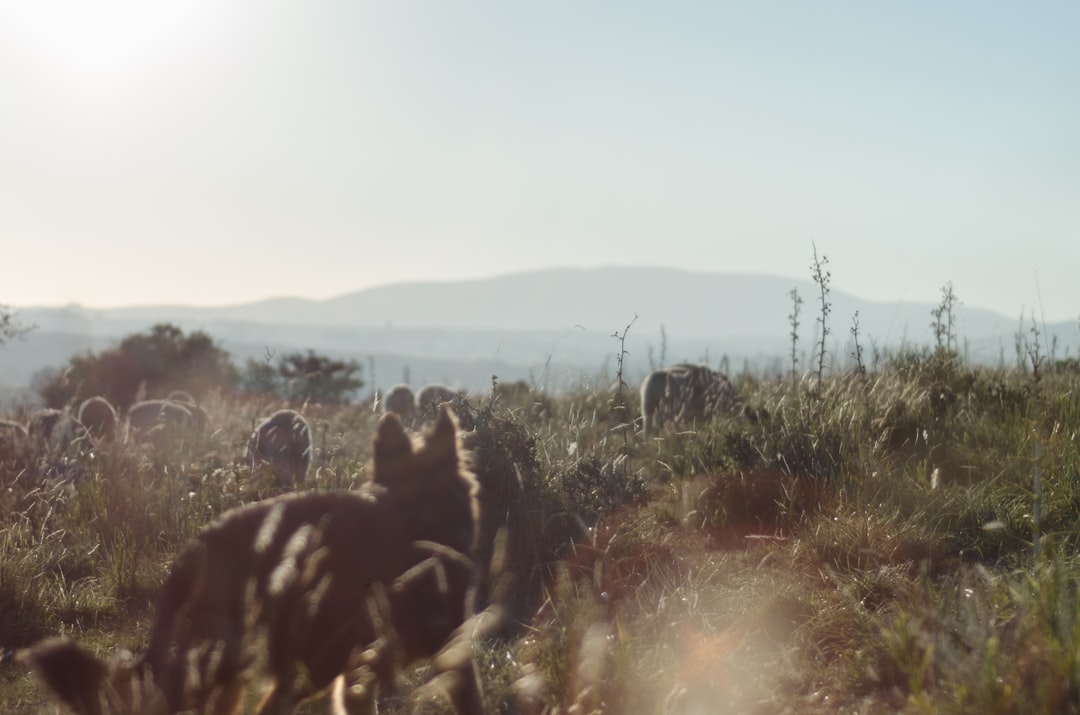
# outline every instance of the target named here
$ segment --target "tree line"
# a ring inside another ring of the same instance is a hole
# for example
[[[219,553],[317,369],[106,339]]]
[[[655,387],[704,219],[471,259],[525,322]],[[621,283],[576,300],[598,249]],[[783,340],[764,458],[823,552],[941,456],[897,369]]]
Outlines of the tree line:
[[[121,410],[148,396],[163,395],[176,390],[185,390],[198,398],[215,389],[274,396],[284,399],[335,404],[347,402],[366,384],[361,377],[361,366],[356,360],[340,360],[308,350],[267,357],[263,360],[247,359],[242,367],[237,366],[230,353],[204,331],[197,330],[187,334],[173,324],[161,323],[144,332],[126,336],[117,346],[98,352],[88,352],[73,356],[65,366],[45,368],[34,377],[32,386],[48,407],[62,408],[96,395],[103,396]]]

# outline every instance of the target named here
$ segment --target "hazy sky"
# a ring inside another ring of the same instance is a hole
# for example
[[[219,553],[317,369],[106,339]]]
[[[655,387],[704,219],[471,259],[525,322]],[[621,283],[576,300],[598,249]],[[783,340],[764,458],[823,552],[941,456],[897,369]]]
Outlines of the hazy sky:
[[[1047,320],[1076,319],[1080,302],[1080,2],[638,2],[632,1],[428,2],[0,0],[0,302],[16,305],[79,303],[96,307],[157,303],[230,304],[283,294],[322,298],[396,281],[471,278],[547,266],[653,265],[810,278],[811,242],[828,258],[833,287],[867,298],[936,301],[948,280],[965,305],[995,308],[1011,316],[1040,307]]]

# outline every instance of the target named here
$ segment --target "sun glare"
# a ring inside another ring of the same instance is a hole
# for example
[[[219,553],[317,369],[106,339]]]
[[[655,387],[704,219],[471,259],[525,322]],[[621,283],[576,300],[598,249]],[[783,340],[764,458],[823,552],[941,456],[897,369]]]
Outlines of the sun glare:
[[[6,5],[1,11],[4,19],[21,40],[26,51],[38,55],[38,60],[45,60],[58,72],[79,77],[85,81],[108,81],[121,79],[144,70],[191,40],[190,36],[200,18],[205,19],[212,4],[207,0],[188,0],[170,3],[133,0],[109,0],[89,2],[82,0],[36,0]]]

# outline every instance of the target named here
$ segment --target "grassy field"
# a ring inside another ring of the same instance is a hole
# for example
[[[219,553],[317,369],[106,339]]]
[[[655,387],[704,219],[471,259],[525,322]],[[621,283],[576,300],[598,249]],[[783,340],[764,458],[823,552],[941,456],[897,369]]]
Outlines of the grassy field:
[[[476,645],[489,711],[512,713],[832,713],[837,712],[1020,713],[1080,712],[1080,453],[1080,371],[1070,362],[995,368],[971,366],[949,350],[907,351],[880,361],[877,369],[806,377],[733,375],[741,405],[705,424],[686,425],[646,441],[634,427],[639,408],[636,392],[583,387],[558,397],[515,388],[473,397],[467,410],[486,510],[481,559],[504,557],[509,588],[483,587],[480,601],[498,599],[513,616],[501,633]],[[101,654],[144,647],[156,592],[174,555],[202,526],[229,509],[275,493],[270,477],[251,477],[239,461],[254,420],[281,406],[216,394],[202,400],[213,427],[157,452],[107,444],[89,453],[6,459],[0,471],[0,646],[13,650],[50,635],[65,633]],[[376,418],[367,408],[295,405],[312,424],[316,450],[308,487],[319,489],[351,488],[365,481]],[[32,678],[10,659],[0,666],[0,710],[6,713],[50,712],[52,707]],[[401,676],[398,689],[379,704],[383,713],[409,712],[412,690],[425,679],[423,667]],[[506,526],[504,548],[493,548],[498,526]],[[425,704],[425,713],[450,710]]]

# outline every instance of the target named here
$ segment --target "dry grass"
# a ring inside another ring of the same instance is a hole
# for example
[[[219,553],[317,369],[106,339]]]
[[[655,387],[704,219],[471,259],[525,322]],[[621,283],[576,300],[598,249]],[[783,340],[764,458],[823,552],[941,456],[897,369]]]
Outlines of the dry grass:
[[[927,352],[898,355],[866,380],[837,375],[817,387],[736,375],[743,409],[692,429],[643,440],[612,413],[612,393],[586,388],[559,397],[509,389],[471,401],[477,469],[486,494],[485,558],[507,556],[480,596],[511,603],[512,622],[477,648],[491,712],[557,713],[1070,712],[1080,711],[1080,563],[1073,555],[1080,535],[1080,377],[1071,372],[1046,373],[1037,385],[1023,372],[977,368]],[[285,405],[252,404],[217,394],[205,405],[214,429],[162,455],[114,447],[65,467],[79,479],[74,489],[42,480],[49,472],[33,464],[18,478],[5,472],[0,515],[0,643],[10,649],[62,631],[105,652],[114,646],[141,648],[155,590],[173,556],[196,531],[222,512],[276,492],[271,480],[251,481],[238,459],[254,421]],[[309,419],[316,450],[308,485],[316,489],[353,487],[364,481],[375,415],[356,407],[293,406]],[[40,712],[44,699],[24,672],[0,665],[0,702],[5,712]],[[407,712],[421,673],[403,676],[398,692],[381,703],[382,712]],[[1037,560],[1032,482],[1037,444],[1042,481]],[[505,550],[494,548],[500,528],[508,529]],[[424,704],[423,712],[448,712],[439,704]]]

